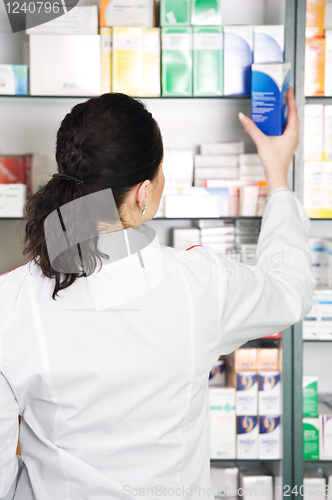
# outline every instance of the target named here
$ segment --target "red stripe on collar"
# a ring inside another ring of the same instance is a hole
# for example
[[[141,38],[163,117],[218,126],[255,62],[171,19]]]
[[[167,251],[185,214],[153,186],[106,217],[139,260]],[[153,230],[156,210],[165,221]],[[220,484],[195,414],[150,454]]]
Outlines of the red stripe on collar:
[[[191,250],[193,248],[197,247],[201,247],[201,245],[195,245],[187,249],[186,250],[186,251]]]

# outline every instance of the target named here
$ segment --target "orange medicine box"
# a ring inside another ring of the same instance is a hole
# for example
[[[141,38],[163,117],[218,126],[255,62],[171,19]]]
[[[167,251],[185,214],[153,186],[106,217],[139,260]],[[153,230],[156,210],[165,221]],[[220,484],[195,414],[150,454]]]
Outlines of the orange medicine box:
[[[325,90],[325,38],[314,38],[316,39],[306,40],[305,53],[305,96],[324,96]]]
[[[257,371],[279,371],[279,349],[275,348],[259,348],[257,354]]]
[[[325,0],[307,0],[306,5],[306,30],[305,34],[307,40],[308,39],[319,37],[324,37],[324,29],[325,7]]]
[[[235,349],[234,358],[234,369],[236,372],[241,371],[257,371],[257,348],[241,348],[236,350]]]

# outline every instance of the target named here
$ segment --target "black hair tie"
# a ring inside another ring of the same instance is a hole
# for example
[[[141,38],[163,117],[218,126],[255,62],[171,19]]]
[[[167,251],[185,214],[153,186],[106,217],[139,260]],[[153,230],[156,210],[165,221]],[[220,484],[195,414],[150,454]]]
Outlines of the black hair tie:
[[[67,174],[61,173],[56,173],[55,175],[54,173],[52,177],[57,177],[64,178],[68,180],[72,180],[78,183],[79,184],[81,184],[85,181],[83,180],[78,178]]]

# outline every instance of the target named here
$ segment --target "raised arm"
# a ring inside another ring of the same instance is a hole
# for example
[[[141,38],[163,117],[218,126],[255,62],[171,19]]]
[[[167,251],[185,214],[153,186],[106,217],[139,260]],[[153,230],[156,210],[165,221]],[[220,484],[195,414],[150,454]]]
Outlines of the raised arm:
[[[316,284],[311,271],[310,251],[308,243],[309,220],[301,204],[290,190],[287,180],[287,172],[292,158],[299,142],[299,123],[293,90],[288,92],[289,106],[289,114],[287,128],[281,137],[266,137],[250,119],[240,114],[241,122],[256,144],[266,174],[269,198],[263,219],[260,237],[258,242],[256,266],[249,266],[235,263],[225,256],[221,261],[220,290],[222,306],[220,312],[220,341],[219,350],[220,354],[229,353],[249,340],[280,331],[302,320],[311,308],[311,299]]]

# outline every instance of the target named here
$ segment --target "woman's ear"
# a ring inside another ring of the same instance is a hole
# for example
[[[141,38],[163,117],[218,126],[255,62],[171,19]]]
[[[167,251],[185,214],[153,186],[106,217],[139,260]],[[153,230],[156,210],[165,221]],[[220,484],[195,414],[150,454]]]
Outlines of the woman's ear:
[[[136,202],[138,203],[140,209],[144,208],[143,207],[143,205],[147,205],[147,198],[149,193],[148,188],[149,185],[151,184],[149,180],[147,180],[143,182],[138,189],[136,198]]]

